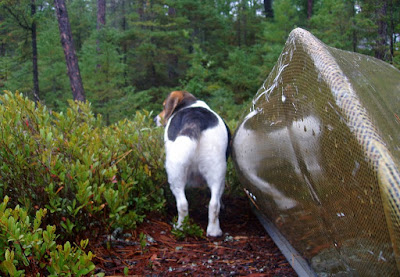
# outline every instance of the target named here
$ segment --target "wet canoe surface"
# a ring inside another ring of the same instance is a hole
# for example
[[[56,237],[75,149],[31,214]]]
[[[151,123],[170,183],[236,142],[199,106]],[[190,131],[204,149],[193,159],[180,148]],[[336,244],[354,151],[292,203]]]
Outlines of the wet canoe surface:
[[[374,58],[328,47],[308,32],[299,28],[290,34],[284,49],[273,70],[255,96],[249,112],[243,119],[234,136],[233,145],[233,156],[240,178],[253,205],[274,227],[317,275],[324,276],[358,275],[363,276],[399,276],[400,254],[400,180],[399,176],[400,142],[400,72],[390,65]]]

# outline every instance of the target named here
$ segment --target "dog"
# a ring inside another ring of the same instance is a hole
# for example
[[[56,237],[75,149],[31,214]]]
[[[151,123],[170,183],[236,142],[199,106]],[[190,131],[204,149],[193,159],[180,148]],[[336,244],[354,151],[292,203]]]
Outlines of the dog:
[[[221,197],[223,193],[225,185],[225,177],[230,145],[231,135],[230,130],[220,116],[212,110],[205,102],[198,100],[191,93],[184,91],[172,91],[163,103],[164,109],[154,120],[158,126],[165,125],[164,139],[166,155],[165,165],[171,190],[176,199],[176,203],[178,214],[178,218],[176,228],[181,228],[184,219],[188,214],[188,202],[185,195],[185,189],[186,185],[190,185],[195,186],[205,180],[211,192],[211,197],[208,209],[208,217],[207,236],[217,237],[223,234],[220,227],[219,216],[221,205]]]

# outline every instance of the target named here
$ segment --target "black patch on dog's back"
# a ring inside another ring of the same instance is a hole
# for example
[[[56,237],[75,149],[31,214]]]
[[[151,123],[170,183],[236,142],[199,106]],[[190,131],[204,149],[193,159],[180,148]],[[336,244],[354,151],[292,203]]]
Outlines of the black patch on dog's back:
[[[196,107],[190,108],[183,109],[174,114],[173,118],[171,120],[168,130],[168,139],[174,142],[176,138],[181,135],[189,137],[196,140],[199,138],[202,131],[216,126],[218,125],[218,119],[215,114],[207,109],[200,107]]]

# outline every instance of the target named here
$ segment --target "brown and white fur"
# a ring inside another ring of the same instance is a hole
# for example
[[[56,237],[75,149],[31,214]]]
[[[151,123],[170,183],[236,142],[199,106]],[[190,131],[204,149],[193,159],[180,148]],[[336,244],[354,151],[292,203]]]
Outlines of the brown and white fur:
[[[183,91],[172,91],[164,102],[164,109],[155,119],[157,125],[165,125],[164,139],[166,154],[166,158],[165,165],[171,190],[176,199],[178,214],[177,228],[181,228],[183,220],[188,214],[188,202],[185,195],[185,186],[198,184],[198,180],[204,180],[207,184],[211,192],[211,198],[209,203],[207,236],[221,236],[222,232],[219,221],[219,215],[221,204],[221,197],[224,191],[226,168],[226,163],[228,155],[228,149],[230,137],[230,131],[220,116],[210,109],[210,108],[205,102],[198,100],[190,93]]]

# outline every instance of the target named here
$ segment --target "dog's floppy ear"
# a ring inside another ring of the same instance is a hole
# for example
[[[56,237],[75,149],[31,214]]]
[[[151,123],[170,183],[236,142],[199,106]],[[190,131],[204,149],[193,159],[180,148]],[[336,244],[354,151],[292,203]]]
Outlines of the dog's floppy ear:
[[[166,99],[164,107],[164,125],[172,115],[175,110],[179,104],[187,102],[186,104],[190,104],[188,103],[191,102],[196,101],[196,99],[193,95],[188,92],[184,91],[175,91],[171,92],[167,99]]]
[[[168,120],[179,103],[182,101],[183,95],[176,93],[171,93],[166,100],[164,108],[164,113],[165,111],[164,118],[164,125]]]

